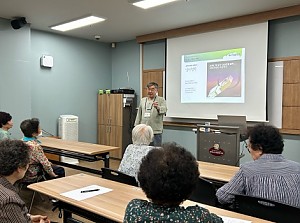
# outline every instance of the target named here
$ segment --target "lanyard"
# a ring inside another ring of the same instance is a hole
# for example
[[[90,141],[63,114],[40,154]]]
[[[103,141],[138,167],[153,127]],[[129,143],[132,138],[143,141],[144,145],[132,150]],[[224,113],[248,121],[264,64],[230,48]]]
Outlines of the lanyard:
[[[147,107],[146,104],[147,106],[148,97],[147,97],[145,101],[145,111],[147,111]],[[152,110],[153,106],[153,104],[152,102],[151,108],[148,110]],[[156,99],[156,95],[153,100],[154,103]]]

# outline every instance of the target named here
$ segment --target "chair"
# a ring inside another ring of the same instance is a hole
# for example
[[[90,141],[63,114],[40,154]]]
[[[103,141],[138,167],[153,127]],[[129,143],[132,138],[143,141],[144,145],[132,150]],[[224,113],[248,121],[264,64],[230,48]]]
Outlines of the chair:
[[[300,208],[295,207],[278,202],[273,201],[262,198],[255,197],[244,195],[235,195],[235,208],[237,212],[255,217],[271,221],[278,222],[287,222],[291,223],[295,222],[299,222],[300,212]]]
[[[37,178],[36,180],[32,182],[28,182],[20,181],[19,184],[20,191],[24,188],[26,188],[31,184],[46,180],[47,180],[45,175],[44,172],[45,171],[40,171],[42,172],[38,173]],[[34,190],[31,198],[30,203],[28,210],[30,214],[30,212],[35,198],[35,196],[37,192],[35,191]],[[44,199],[40,193],[40,196],[42,200],[43,202],[44,200]]]
[[[209,181],[203,178],[199,177],[197,184],[195,189],[190,196],[189,199],[190,200],[201,203],[213,206],[217,206],[216,189],[212,182]]]
[[[138,184],[135,178],[133,177],[116,170],[113,170],[109,168],[102,168],[102,176],[103,178],[115,181],[126,184],[134,186],[138,186]]]

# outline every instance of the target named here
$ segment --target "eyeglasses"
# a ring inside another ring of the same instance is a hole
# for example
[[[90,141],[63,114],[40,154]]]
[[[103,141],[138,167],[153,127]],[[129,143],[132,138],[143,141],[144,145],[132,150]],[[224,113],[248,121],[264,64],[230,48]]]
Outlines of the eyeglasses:
[[[147,90],[152,92],[156,91],[156,88],[148,88]]]
[[[248,151],[250,154],[250,149],[249,148],[251,147],[250,144],[246,143],[245,146],[245,147]]]

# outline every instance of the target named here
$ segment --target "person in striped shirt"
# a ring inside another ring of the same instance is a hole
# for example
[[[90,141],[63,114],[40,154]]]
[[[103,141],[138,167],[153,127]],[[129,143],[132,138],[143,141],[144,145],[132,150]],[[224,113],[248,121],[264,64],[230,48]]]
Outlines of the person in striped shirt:
[[[234,194],[241,194],[263,198],[297,207],[300,208],[300,163],[285,159],[282,154],[284,146],[282,137],[278,129],[273,126],[265,124],[258,124],[252,128],[248,134],[249,138],[247,145],[248,150],[254,161],[249,162],[242,165],[236,175],[226,184],[217,190],[216,195],[220,204],[230,204],[234,202]]]

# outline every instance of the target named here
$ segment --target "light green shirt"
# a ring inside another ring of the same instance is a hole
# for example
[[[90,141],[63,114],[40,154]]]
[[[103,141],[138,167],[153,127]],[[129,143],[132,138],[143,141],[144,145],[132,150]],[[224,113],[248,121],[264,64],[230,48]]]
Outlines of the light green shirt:
[[[9,139],[11,138],[11,134],[7,131],[2,129],[1,127],[0,129],[0,140]]]
[[[163,130],[163,118],[167,111],[167,109],[166,102],[164,98],[159,96],[156,96],[153,101],[147,97],[142,98],[139,106],[135,122],[135,126],[139,124],[145,124],[150,126],[153,130],[154,134],[161,134]],[[158,104],[158,109],[157,109],[153,106],[152,105],[154,101],[159,103]]]

